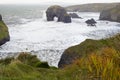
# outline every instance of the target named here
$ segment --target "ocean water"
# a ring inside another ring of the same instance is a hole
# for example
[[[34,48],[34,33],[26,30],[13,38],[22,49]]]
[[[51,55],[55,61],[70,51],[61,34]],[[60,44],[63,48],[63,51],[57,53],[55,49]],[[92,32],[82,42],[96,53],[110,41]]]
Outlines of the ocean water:
[[[57,66],[61,56],[65,49],[66,49],[71,46],[73,46],[79,44],[85,40],[86,39],[101,39],[109,37],[116,34],[120,32],[120,23],[107,21],[100,21],[99,18],[100,13],[86,12],[80,12],[82,13],[77,12],[78,15],[84,19],[72,19],[72,23],[66,24],[61,22],[57,22],[57,18],[55,18],[55,21],[47,22],[46,19],[46,15],[45,13],[46,7],[42,6],[15,6],[11,5],[5,6],[6,5],[1,5],[0,8],[0,12],[3,16],[3,18],[9,29],[11,40],[5,44],[1,46],[0,47],[0,58],[3,58],[12,56],[16,56],[20,53],[17,52],[30,52],[33,54],[37,55],[38,58],[42,61],[46,61],[52,66]],[[85,21],[90,18],[94,18],[97,22],[97,27],[91,27],[86,25]]]

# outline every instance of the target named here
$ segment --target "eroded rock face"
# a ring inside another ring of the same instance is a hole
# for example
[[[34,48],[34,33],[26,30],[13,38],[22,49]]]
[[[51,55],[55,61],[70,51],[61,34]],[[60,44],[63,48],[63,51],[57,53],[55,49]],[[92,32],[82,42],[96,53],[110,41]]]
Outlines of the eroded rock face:
[[[0,21],[2,21],[2,17],[0,13]]]
[[[69,15],[73,18],[82,18],[80,17],[75,13],[70,13]]]
[[[79,58],[79,55],[76,53],[72,53],[68,51],[65,51],[62,55],[58,65],[59,68],[64,68],[64,67],[73,63],[74,63],[75,60]]]
[[[9,41],[10,41],[10,36],[8,34],[8,36],[3,38],[3,39],[0,40],[0,46],[4,44]]]
[[[113,21],[120,22],[120,5],[117,5],[117,6],[111,9],[102,11],[100,14],[100,15],[99,19],[102,20],[106,20]]]
[[[54,21],[54,17],[57,17],[58,18],[58,22],[71,23],[71,16],[69,16],[69,13],[68,15],[66,11],[63,7],[56,5],[54,6],[52,6],[47,9],[46,13],[47,21]]]
[[[104,10],[106,11],[102,11],[100,14],[100,18],[98,19],[103,20],[110,20],[111,19],[111,15],[109,10]]]

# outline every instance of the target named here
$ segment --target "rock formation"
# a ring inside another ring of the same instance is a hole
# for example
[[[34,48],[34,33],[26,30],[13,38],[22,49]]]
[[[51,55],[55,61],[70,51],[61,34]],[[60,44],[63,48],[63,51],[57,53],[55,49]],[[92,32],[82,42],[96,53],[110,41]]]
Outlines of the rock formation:
[[[0,13],[0,21],[2,21],[2,17]]]
[[[96,22],[97,23],[92,17],[92,19],[88,19],[86,22],[88,26],[96,26]]]
[[[58,18],[58,22],[71,23],[71,16],[70,18],[69,13],[68,15],[66,11],[63,7],[56,5],[55,6],[51,6],[47,9],[46,13],[47,21],[53,21],[55,16],[56,17]]]
[[[0,45],[4,44],[5,43],[10,40],[9,31],[8,33],[8,28],[4,22],[3,23],[2,16],[0,14]]]
[[[102,51],[102,49],[107,47],[116,49],[119,53],[120,49],[119,47],[120,45],[119,41],[120,43],[120,34],[117,35],[106,39],[97,40],[87,39],[83,42],[75,46],[70,47],[64,51],[59,62],[58,66],[59,68],[63,68],[68,65],[72,64],[77,61],[77,60],[85,57],[88,56],[96,51],[96,52],[100,50],[101,49]]]
[[[69,15],[73,18],[82,18],[80,17],[75,13],[70,13]]]
[[[113,21],[120,22],[120,4],[115,7],[111,9],[105,10],[103,10],[100,14],[100,15],[99,19],[102,20],[106,20]]]

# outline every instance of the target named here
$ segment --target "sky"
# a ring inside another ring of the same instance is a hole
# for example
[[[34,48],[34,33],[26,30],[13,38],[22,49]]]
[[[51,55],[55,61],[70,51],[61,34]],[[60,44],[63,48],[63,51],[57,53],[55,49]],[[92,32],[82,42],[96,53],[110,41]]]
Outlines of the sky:
[[[47,4],[58,3],[62,3],[75,4],[79,4],[92,3],[107,3],[116,2],[120,2],[120,0],[0,0],[0,4]]]

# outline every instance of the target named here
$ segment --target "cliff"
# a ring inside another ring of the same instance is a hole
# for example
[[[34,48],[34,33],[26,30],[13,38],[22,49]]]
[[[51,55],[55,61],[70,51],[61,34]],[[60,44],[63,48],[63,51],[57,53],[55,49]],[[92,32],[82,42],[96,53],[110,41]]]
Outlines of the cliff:
[[[109,9],[114,7],[120,3],[92,3],[94,4],[89,4],[75,5],[66,7],[67,10],[70,11],[75,12],[73,11],[84,12],[101,12],[101,11]]]
[[[3,23],[2,16],[0,14],[0,45],[4,44],[5,43],[10,40],[9,31],[8,33],[8,28],[4,22]]]
[[[114,37],[100,40],[94,40],[88,39],[81,43],[81,44],[75,46],[69,47],[71,48],[66,49],[61,57],[61,59],[58,65],[60,69],[61,68],[62,68],[66,66],[67,65],[73,64],[75,60],[88,56],[89,54],[100,50],[106,47],[113,48],[118,51],[120,51],[120,47],[119,49],[120,43],[120,34],[115,36]]]
[[[115,7],[107,10],[103,10],[100,14],[100,18],[98,19],[102,20],[106,20],[113,21],[120,22],[120,4]]]

